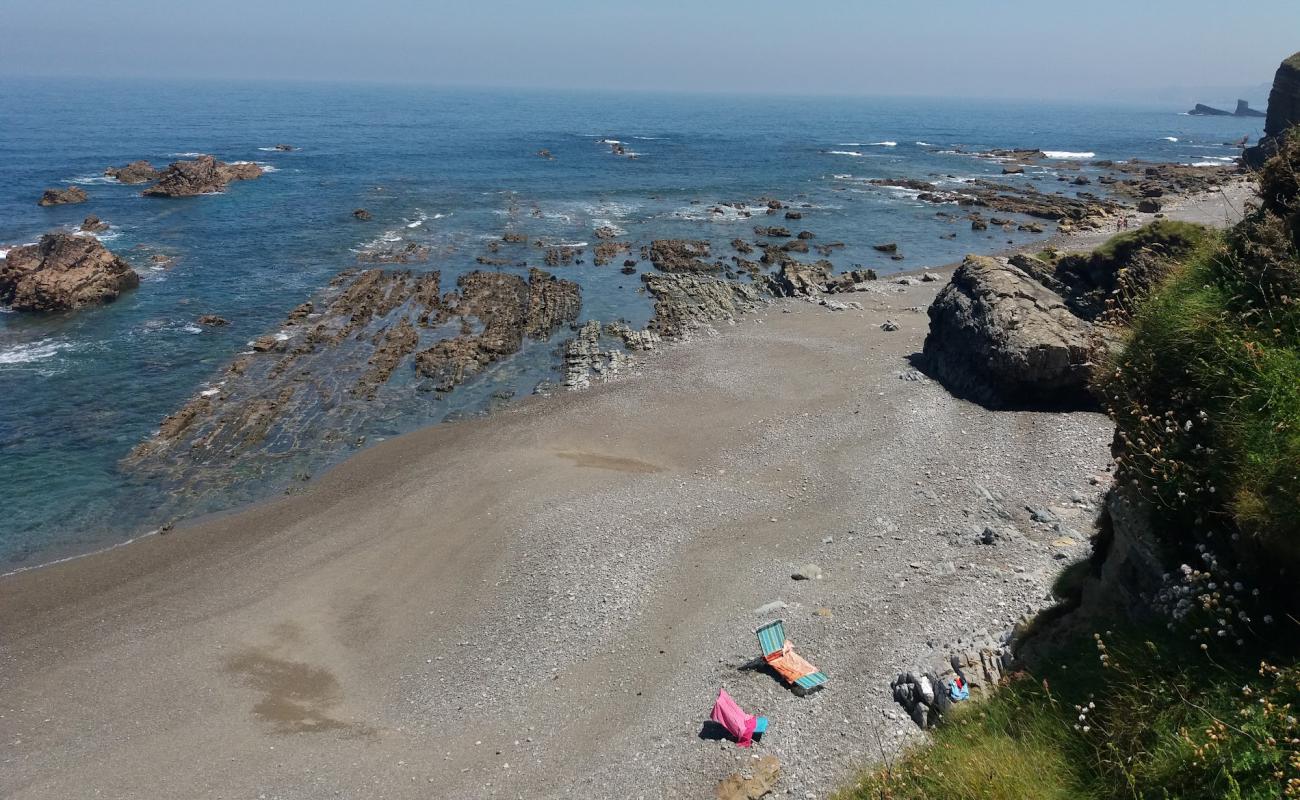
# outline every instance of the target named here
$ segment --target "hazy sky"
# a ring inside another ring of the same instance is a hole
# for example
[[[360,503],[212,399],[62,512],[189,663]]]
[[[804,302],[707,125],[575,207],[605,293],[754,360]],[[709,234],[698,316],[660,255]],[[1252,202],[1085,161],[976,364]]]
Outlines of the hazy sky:
[[[1267,84],[1281,59],[1300,48],[1300,0],[1034,0],[929,0],[641,0],[469,1],[401,0],[0,0],[0,75],[303,79],[568,88],[1099,98],[1157,88],[1245,87]]]

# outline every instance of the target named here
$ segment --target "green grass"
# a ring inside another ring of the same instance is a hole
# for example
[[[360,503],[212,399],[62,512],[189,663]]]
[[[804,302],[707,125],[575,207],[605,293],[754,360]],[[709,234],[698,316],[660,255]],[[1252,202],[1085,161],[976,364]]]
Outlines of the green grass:
[[[1293,667],[1274,673],[1244,654],[1216,659],[1165,632],[1131,631],[1069,641],[1036,670],[1017,674],[992,699],[964,706],[933,734],[930,742],[862,775],[837,800],[1030,800],[1068,798],[1073,800],[1260,799],[1300,795],[1300,731],[1293,717],[1300,705],[1300,671]],[[1292,795],[1280,794],[1292,779]]]

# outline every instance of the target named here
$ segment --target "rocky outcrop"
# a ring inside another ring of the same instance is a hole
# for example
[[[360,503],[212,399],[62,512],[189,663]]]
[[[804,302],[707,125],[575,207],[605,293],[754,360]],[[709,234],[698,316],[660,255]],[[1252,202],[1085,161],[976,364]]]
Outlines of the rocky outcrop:
[[[531,269],[527,281],[513,274],[480,272],[469,273],[458,280],[460,295],[445,302],[449,310],[464,318],[475,318],[482,326],[481,331],[443,340],[416,355],[415,364],[418,373],[434,380],[436,391],[446,392],[486,366],[520,349],[525,336],[542,339],[561,324],[573,321],[577,316],[580,305],[578,284],[557,279],[542,270]]]
[[[670,273],[689,273],[718,272],[722,271],[721,265],[704,261],[711,253],[709,242],[700,240],[656,240],[642,253],[642,257],[651,261],[658,270]]]
[[[64,311],[110,302],[123,291],[139,286],[139,277],[124,260],[115,255],[94,238],[57,233],[44,235],[37,244],[13,248],[0,263],[0,302],[20,311]]]
[[[104,170],[104,175],[114,178],[121,184],[139,184],[158,179],[161,173],[149,162],[145,160],[138,160],[121,167],[109,167]]]
[[[1238,99],[1233,115],[1238,117],[1265,118],[1267,114],[1250,107],[1248,101],[1242,99]]]
[[[969,255],[929,309],[930,329],[924,344],[923,358],[930,372],[954,393],[994,407],[1033,405],[1091,407],[1094,403],[1087,389],[1091,368],[1089,338],[1091,326],[1072,314],[1062,298],[1004,260]]]
[[[77,186],[70,186],[64,189],[49,188],[45,190],[39,200],[38,205],[45,207],[67,204],[75,204],[85,202],[88,198],[84,190]]]
[[[756,308],[764,302],[758,291],[751,285],[704,276],[681,274],[643,273],[641,277],[647,291],[655,299],[655,313],[649,326],[650,330],[664,337],[679,337],[715,321],[733,322],[737,317]]]
[[[389,264],[406,264],[423,262],[428,260],[431,252],[429,247],[413,242],[408,242],[401,247],[393,246],[372,250],[368,250],[358,253],[357,260],[362,263]]]
[[[1203,104],[1197,103],[1193,109],[1187,112],[1189,115],[1202,116],[1232,116],[1231,112],[1221,109],[1216,108]]]
[[[89,233],[101,233],[109,230],[111,226],[104,222],[94,215],[88,215],[83,221],[80,226],[81,231]]]
[[[458,384],[519,349],[526,339],[543,339],[577,318],[580,304],[579,286],[534,269],[526,276],[475,271],[459,278],[456,291],[442,292],[440,273],[377,269],[343,271],[311,301],[294,308],[279,325],[250,343],[250,348],[209,381],[206,388],[162,422],[157,433],[137,447],[123,464],[130,470],[171,481],[182,492],[218,491],[237,481],[255,480],[271,471],[302,444],[346,446],[339,431],[354,430],[357,419],[371,408],[426,411]]]
[[[1264,162],[1277,152],[1277,140],[1292,127],[1300,124],[1300,53],[1296,53],[1283,61],[1277,70],[1269,97],[1267,115],[1265,123],[1265,136],[1255,147],[1249,148],[1243,153],[1243,159],[1248,166],[1257,169],[1263,166]]]
[[[368,221],[372,219],[372,214],[367,209],[359,208],[352,211],[352,216],[356,219],[362,221]]]
[[[151,197],[185,197],[224,191],[229,182],[254,179],[264,173],[261,167],[251,162],[241,162],[227,163],[218,161],[211,156],[203,155],[194,160],[174,162],[161,173],[157,184],[144,190],[143,195]]]

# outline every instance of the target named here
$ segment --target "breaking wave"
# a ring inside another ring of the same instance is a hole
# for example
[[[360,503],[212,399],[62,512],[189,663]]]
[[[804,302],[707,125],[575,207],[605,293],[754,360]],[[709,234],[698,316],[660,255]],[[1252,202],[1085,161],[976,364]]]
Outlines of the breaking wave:
[[[1093,158],[1097,155],[1093,152],[1050,151],[1043,151],[1045,157],[1050,159],[1067,160],[1073,160]]]

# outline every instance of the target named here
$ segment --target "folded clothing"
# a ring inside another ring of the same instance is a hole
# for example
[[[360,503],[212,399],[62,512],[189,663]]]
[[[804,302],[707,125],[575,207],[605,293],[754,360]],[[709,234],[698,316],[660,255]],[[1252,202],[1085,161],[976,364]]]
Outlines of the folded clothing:
[[[792,683],[805,676],[815,673],[819,670],[795,652],[791,643],[787,640],[780,651],[770,654],[765,657],[767,664],[785,679],[787,683]]]

